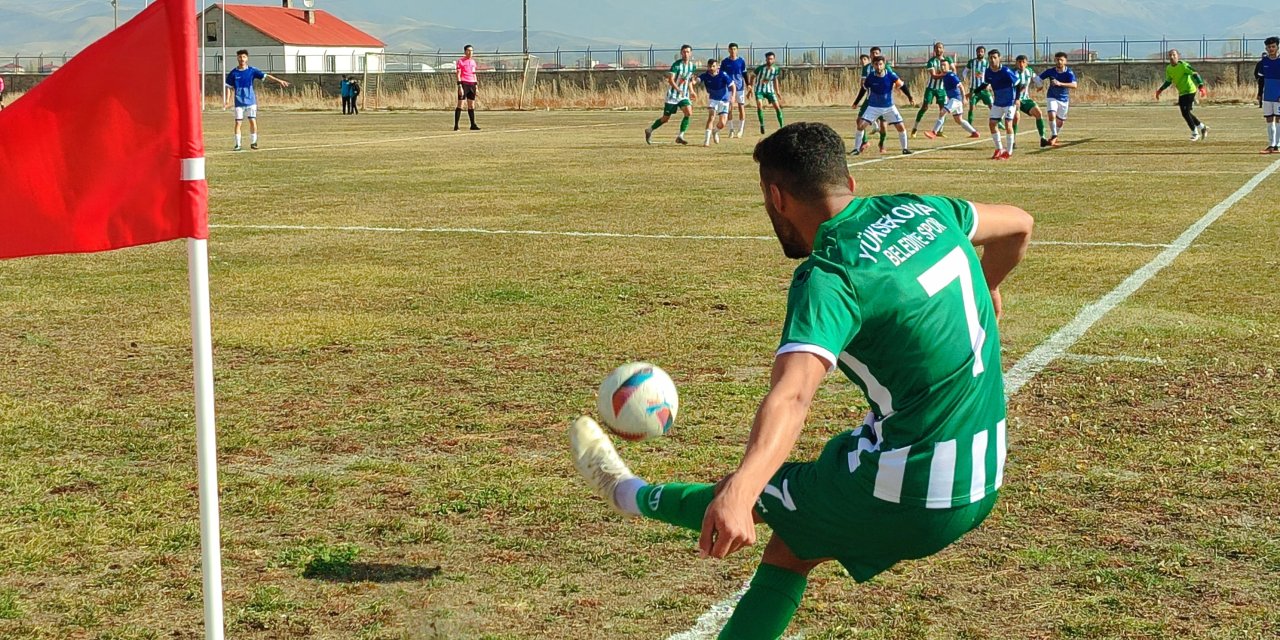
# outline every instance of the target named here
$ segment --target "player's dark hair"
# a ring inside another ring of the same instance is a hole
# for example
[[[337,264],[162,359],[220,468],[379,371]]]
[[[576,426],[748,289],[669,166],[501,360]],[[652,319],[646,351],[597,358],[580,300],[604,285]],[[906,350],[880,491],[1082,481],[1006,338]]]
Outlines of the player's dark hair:
[[[1272,36],[1267,38],[1264,42],[1264,46],[1276,45],[1280,45],[1280,37]]]
[[[876,53],[881,51],[881,48],[877,46],[874,46],[869,49],[869,51],[874,56]]]
[[[1020,54],[1015,58],[1015,62],[1025,61],[1028,60],[1027,56],[1025,55]]]
[[[877,55],[877,56],[872,57],[871,61],[872,65],[878,62],[886,62],[886,59],[882,56]]]
[[[246,49],[241,49],[236,52],[236,56],[243,55],[249,55],[249,51]]]
[[[776,57],[776,56],[775,52],[771,51],[770,51],[765,54],[765,56],[766,58],[772,56]]]
[[[680,51],[683,51],[682,52],[687,49],[691,51],[692,49],[691,45],[687,44],[683,44],[685,45],[682,45]]]
[[[860,54],[859,58],[861,59],[865,58],[869,60],[870,60],[870,56],[867,54]]]
[[[717,65],[721,62],[717,59],[715,58],[711,58],[709,59],[708,60],[708,65]]]
[[[730,42],[732,43],[729,43],[728,48],[739,48],[739,47],[738,43],[734,42]]]
[[[985,46],[979,46],[975,49],[976,54],[980,55],[985,54],[986,50]]]
[[[826,124],[814,122],[802,122],[788,125],[757,143],[752,157],[759,165],[763,183],[776,185],[798,199],[806,201],[815,201],[825,197],[834,189],[847,188],[849,176],[843,139],[837,132]]]
[[[989,56],[994,55],[998,56],[1002,55],[998,49],[992,49],[986,53]]]
[[[1069,58],[1068,54],[1065,52],[1057,52],[1053,55],[1055,59],[1060,58]]]
[[[472,49],[474,48],[471,44],[467,44],[465,45],[464,46],[464,51],[468,49]]]

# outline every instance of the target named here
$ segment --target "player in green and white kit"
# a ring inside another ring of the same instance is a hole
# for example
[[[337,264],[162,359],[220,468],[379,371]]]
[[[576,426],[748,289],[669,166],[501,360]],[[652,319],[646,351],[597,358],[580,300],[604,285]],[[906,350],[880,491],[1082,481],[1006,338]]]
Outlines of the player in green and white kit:
[[[701,554],[722,558],[756,542],[755,522],[767,522],[774,531],[752,582],[719,637],[740,640],[771,639],[781,637],[800,603],[810,570],[829,559],[839,561],[856,581],[866,581],[903,560],[934,555],[980,524],[992,509],[1004,480],[1006,414],[997,320],[1002,312],[998,286],[1023,257],[1031,235],[1032,218],[1017,207],[977,204],[947,197],[904,194],[856,198],[840,135],[822,123],[796,123],[759,142],[755,151],[766,210],[787,257],[806,260],[794,271],[770,388],[757,411],[741,465],[718,484],[647,484],[628,469],[601,428],[585,416],[568,428],[574,464],[590,486],[617,510],[700,531]],[[832,438],[815,461],[787,462],[823,378],[837,368],[863,390],[872,409],[863,424]],[[986,247],[980,259],[973,245]]]
[[[692,47],[686,44],[680,49],[681,59],[672,64],[667,76],[668,89],[662,116],[653,122],[651,126],[645,129],[645,143],[652,143],[652,135],[655,130],[670,120],[671,116],[678,112],[684,113],[680,125],[680,131],[675,142],[682,145],[688,144],[684,137],[689,126],[692,113],[692,100],[697,97],[692,92],[693,81],[698,73],[698,65],[692,61]]]
[[[1018,111],[1014,113],[1013,126],[1015,141],[1021,114],[1025,114],[1035,118],[1041,147],[1047,147],[1051,145],[1045,134],[1045,122],[1040,108],[1030,94],[1032,84],[1038,87],[1042,85],[1043,81],[1029,66],[1028,58],[1024,55],[1018,55],[1015,59],[1014,73],[1018,80],[1017,84],[1023,88],[1018,95]]]
[[[776,63],[776,57],[774,52],[767,52],[765,56],[765,64],[758,66],[753,72],[749,84],[754,85],[758,118],[760,126],[760,132],[763,136],[765,129],[763,104],[766,99],[773,107],[779,127],[784,126],[784,118],[778,90],[779,79],[782,69]]]
[[[945,47],[942,42],[935,42],[933,49],[934,55],[927,61],[925,71],[929,75],[923,99],[910,133],[910,137],[915,137],[919,124],[927,112],[930,105],[936,103],[939,108],[945,108],[947,98],[942,80],[946,74],[942,69],[943,61],[949,62],[954,68],[955,62],[955,57],[946,54]],[[943,137],[940,130],[934,133],[939,137]]]
[[[976,48],[976,57],[969,61],[964,70],[964,78],[968,83],[968,108],[967,121],[972,124],[973,114],[976,104],[980,101],[989,108],[993,105],[991,91],[978,89],[984,82],[984,78],[988,65],[985,46],[980,46]]]

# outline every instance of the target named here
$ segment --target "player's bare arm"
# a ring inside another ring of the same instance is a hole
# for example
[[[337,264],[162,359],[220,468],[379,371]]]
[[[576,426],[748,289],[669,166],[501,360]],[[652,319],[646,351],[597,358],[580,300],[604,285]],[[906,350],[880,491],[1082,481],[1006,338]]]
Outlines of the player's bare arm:
[[[1034,225],[1034,218],[1017,206],[973,203],[978,222],[972,240],[973,244],[984,248],[981,262],[985,279],[990,290],[997,318],[1002,316],[1001,298],[998,287],[1023,258],[1029,244]]]
[[[268,80],[276,82],[282,87],[287,88],[290,83],[280,78],[274,76],[270,74],[264,74],[264,77]]]
[[[709,506],[705,515],[699,545],[702,554],[721,559],[742,548],[756,543],[753,507],[768,481],[787,459],[799,436],[813,398],[830,365],[817,355],[797,352],[780,355],[774,363],[771,375],[771,388],[762,401],[754,420],[744,457],[738,468],[724,483],[721,490]]]

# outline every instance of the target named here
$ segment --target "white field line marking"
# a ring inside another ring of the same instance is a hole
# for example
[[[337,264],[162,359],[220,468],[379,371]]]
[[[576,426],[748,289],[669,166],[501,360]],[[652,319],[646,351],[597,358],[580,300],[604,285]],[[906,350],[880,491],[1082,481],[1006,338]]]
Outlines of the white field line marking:
[[[1005,375],[1006,394],[1011,396],[1054,360],[1060,357],[1079,340],[1087,330],[1108,312],[1120,304],[1142,285],[1176,258],[1211,224],[1233,205],[1251,192],[1267,177],[1280,168],[1278,159],[1226,199],[1214,207],[1176,239],[1174,243],[1146,265],[1137,270],[1111,292],[1095,303],[1084,308],[1077,317],[1017,362]],[[694,629],[671,637],[667,640],[707,640],[730,618],[733,603],[743,595],[738,593],[714,606],[700,618]],[[716,624],[713,628],[697,634],[695,630],[707,629],[714,620]]]
[[[689,630],[669,636],[667,640],[702,640],[714,637],[721,629],[732,613],[733,609],[749,588],[749,581],[732,595],[725,599],[711,606],[709,610],[697,619],[694,625]]]
[[[1212,208],[1148,263],[1133,273],[1102,298],[1082,309],[1075,318],[1023,357],[1005,375],[1006,394],[1012,396],[1049,364],[1064,354],[1102,317],[1122,303],[1159,272],[1169,265],[1180,255],[1214,222],[1239,201],[1250,194],[1256,187],[1280,168],[1279,159],[1257,174],[1235,192]]]
[[[486,129],[479,132],[453,132],[409,137],[376,139],[336,143],[279,147],[266,147],[253,152],[258,153],[276,151],[307,150],[381,144],[387,144],[445,138],[456,138],[486,136],[500,134],[549,131],[623,126],[628,123],[596,123],[591,124],[512,129]],[[231,151],[206,152],[206,156],[228,155],[244,153]]]
[[[499,229],[451,227],[398,227],[273,225],[210,224],[210,229],[231,229],[277,231],[332,231],[386,233],[512,235],[636,239],[730,241],[777,241],[774,236],[716,235],[636,234],[609,232]],[[1166,244],[1113,242],[1034,241],[1036,245],[1080,247],[1110,247],[1163,248],[1171,246]]]
[[[1063,360],[1068,360],[1090,364],[1103,364],[1113,362],[1133,363],[1144,364],[1165,364],[1164,360],[1160,358],[1150,358],[1121,355],[1102,355],[1080,354],[1071,354],[1069,353],[1062,356]]]
[[[884,155],[872,159],[849,162],[847,166],[851,168],[857,166],[861,166],[898,159],[910,158],[934,152],[948,149],[965,147],[986,142],[992,142],[990,138],[984,136],[983,138],[971,139],[966,142],[928,148],[915,151],[911,154],[907,155],[902,155],[899,150],[898,155]],[[1024,135],[1029,132],[1025,131],[1017,135]]]
[[[1254,175],[1253,170],[1153,170],[1149,171],[1127,170],[1081,170],[1045,168],[1041,169],[1027,168],[974,169],[954,167],[956,168],[918,168],[912,169],[912,173],[995,173],[1004,174],[1015,173],[1038,174],[1104,174],[1163,175]]]

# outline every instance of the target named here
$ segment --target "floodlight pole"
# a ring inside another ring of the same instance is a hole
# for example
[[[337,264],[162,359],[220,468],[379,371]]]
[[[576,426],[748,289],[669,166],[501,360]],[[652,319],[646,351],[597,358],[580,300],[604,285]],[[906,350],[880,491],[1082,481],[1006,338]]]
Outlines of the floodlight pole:
[[[522,32],[523,36],[523,53],[527,60],[529,52],[528,41],[528,21],[527,0],[522,0],[523,12],[523,28]]]
[[[1031,20],[1033,48],[1032,63],[1034,64],[1038,62],[1039,56],[1036,19],[1035,0],[1031,0]]]
[[[114,28],[118,28],[119,23],[118,16],[118,0],[111,0],[111,4],[113,8],[113,14]]]

